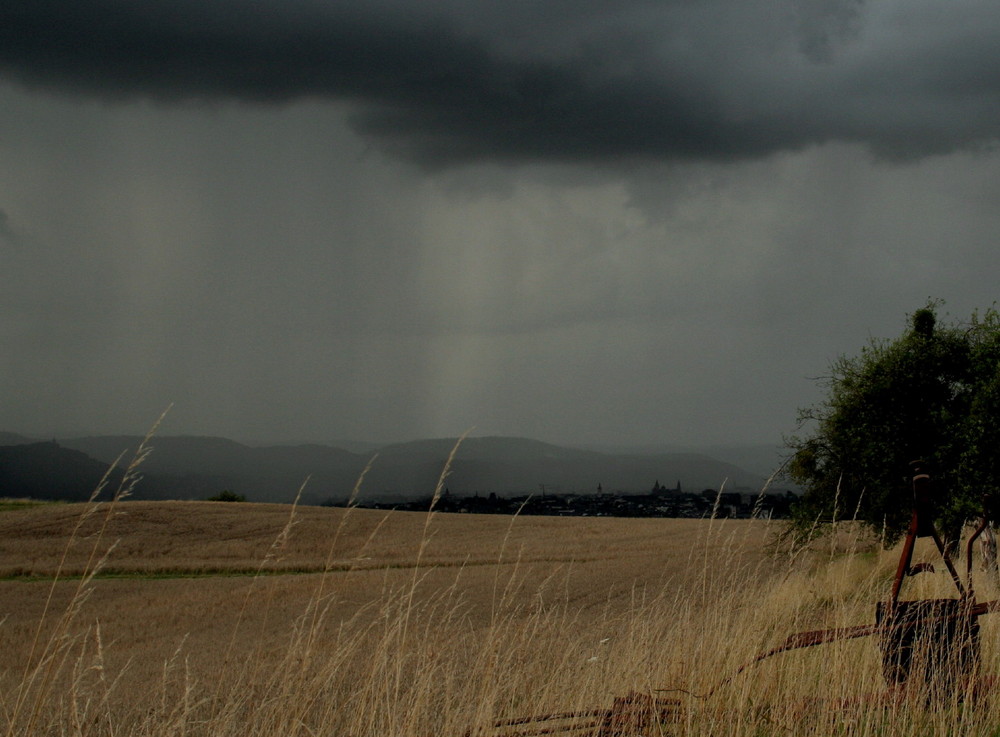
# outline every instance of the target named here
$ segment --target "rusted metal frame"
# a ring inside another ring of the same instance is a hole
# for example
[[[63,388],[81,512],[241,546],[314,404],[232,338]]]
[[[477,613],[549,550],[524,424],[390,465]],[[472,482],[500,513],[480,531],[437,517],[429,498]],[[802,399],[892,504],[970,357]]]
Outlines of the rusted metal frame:
[[[613,706],[597,733],[596,737],[622,737],[635,734],[637,729],[644,731],[654,724],[676,720],[679,701],[637,692],[631,692],[625,696],[615,698]]]
[[[943,542],[939,536],[935,528],[931,526],[931,534],[936,545],[959,593],[961,599],[965,599],[969,598],[971,592],[966,589],[962,582],[951,558]]]
[[[890,601],[894,604],[898,599],[903,580],[909,571],[916,539],[918,535],[919,525],[919,519],[916,505],[912,512],[910,525],[905,539],[904,546],[895,575],[890,597]]]
[[[609,713],[610,709],[595,709],[580,711],[544,714],[501,720],[494,722],[494,727],[515,726],[538,721],[548,721],[564,719],[603,717]]]
[[[855,639],[880,634],[893,634],[915,624],[928,624],[938,621],[944,621],[962,616],[978,617],[991,612],[1000,611],[1000,599],[971,605],[963,614],[947,614],[884,625],[874,624],[800,632],[789,636],[781,645],[760,654],[743,664],[735,671],[714,686],[699,698],[707,698],[713,695],[717,690],[737,677],[751,667],[771,657],[785,652],[812,647],[831,642]]]
[[[597,730],[602,724],[601,720],[589,721],[591,722],[533,729],[518,730],[513,732],[507,732],[497,735],[497,737],[539,737],[543,735],[555,734],[585,730]]]
[[[883,633],[889,634],[906,626],[905,624],[898,623],[887,625],[864,625],[803,632],[792,635],[780,646],[757,657],[761,660],[768,656],[791,650],[804,648],[841,640],[853,639]],[[971,603],[962,614],[945,614],[911,620],[911,623],[922,624],[968,616],[977,617],[991,612],[1000,611],[1000,599],[987,602]]]
[[[586,730],[596,730],[610,718],[611,709],[592,709],[573,712],[562,712],[528,716],[496,721],[493,725],[493,730],[508,728],[514,728],[509,731],[499,732],[495,737],[538,737],[544,735]],[[536,726],[546,722],[564,721],[580,720],[574,723],[542,727]],[[465,733],[464,737],[472,737],[474,731],[470,730]]]
[[[754,664],[780,653],[819,645],[825,643],[874,635],[892,635],[911,627],[966,617],[975,618],[1000,609],[1000,600],[981,603],[975,602],[972,578],[972,545],[988,525],[988,517],[979,525],[967,544],[967,588],[963,584],[947,550],[930,518],[930,476],[922,472],[922,463],[917,461],[914,465],[915,474],[913,478],[914,504],[910,523],[894,579],[888,607],[891,617],[886,623],[801,632],[790,636],[779,646],[763,653],[741,666],[734,674],[717,685],[709,694]],[[931,536],[947,567],[964,606],[960,612],[893,622],[891,613],[897,605],[904,578],[917,572],[911,565],[916,538]]]
[[[966,557],[967,563],[967,583],[970,598],[974,598],[973,591],[973,577],[972,573],[973,565],[973,546],[975,541],[980,537],[990,524],[988,516],[984,515],[982,521],[973,533],[967,543],[967,553]]]
[[[596,737],[610,737],[646,727],[655,721],[667,721],[676,716],[681,700],[659,697],[654,697],[644,694],[633,693],[615,699],[613,708],[551,713],[495,721],[492,730],[514,728],[507,731],[498,733],[495,737],[538,737],[545,735],[587,730],[593,730]],[[574,723],[548,726],[538,726],[546,722],[563,721],[580,720]],[[474,731],[470,730],[465,733],[465,737],[472,737]]]
[[[915,462],[913,475],[914,505],[910,523],[893,582],[886,620],[875,624],[801,632],[791,635],[780,645],[756,656],[702,695],[692,694],[698,698],[707,698],[752,666],[779,653],[821,645],[826,643],[875,635],[893,635],[913,627],[963,618],[974,619],[991,612],[1000,611],[1000,599],[981,603],[975,602],[972,575],[972,553],[974,541],[987,529],[989,518],[987,513],[967,543],[967,586],[964,586],[951,558],[930,517],[930,477],[922,471],[922,462]],[[645,728],[655,721],[664,722],[676,717],[681,701],[673,699],[654,698],[644,694],[632,693],[624,697],[616,698],[612,709],[554,713],[504,720],[494,723],[493,729],[516,728],[496,737],[530,737],[585,730],[595,730],[594,737],[612,737]],[[931,536],[949,571],[962,603],[958,612],[902,620],[893,618],[904,578],[930,568],[927,564],[911,565],[917,537]],[[532,725],[559,720],[580,720],[575,723],[542,727]],[[977,688],[993,689],[997,680],[989,678],[977,683]],[[891,687],[888,696],[898,698],[903,691]],[[464,737],[472,737],[469,729]]]
[[[913,478],[914,505],[903,549],[894,579],[890,597],[890,610],[894,608],[899,596],[904,578],[911,573],[911,564],[916,538],[928,536],[932,538],[952,578],[960,597],[964,599],[971,597],[971,573],[968,590],[964,586],[948,551],[930,518],[930,476],[921,472],[922,462],[915,462],[914,467],[917,472]]]

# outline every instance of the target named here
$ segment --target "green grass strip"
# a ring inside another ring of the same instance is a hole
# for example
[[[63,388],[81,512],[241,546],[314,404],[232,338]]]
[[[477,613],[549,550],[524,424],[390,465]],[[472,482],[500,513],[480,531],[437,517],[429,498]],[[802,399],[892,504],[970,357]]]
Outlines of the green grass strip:
[[[506,565],[540,563],[585,563],[598,558],[544,558],[535,560],[482,560],[448,561],[415,563],[405,562],[365,565],[346,563],[325,567],[308,567],[275,569],[261,568],[223,568],[167,569],[152,571],[141,571],[109,568],[101,571],[92,577],[96,580],[156,580],[298,575],[308,575],[393,570],[477,567],[495,565]],[[0,581],[41,582],[50,582],[57,579],[56,575],[13,572],[6,575],[0,575]],[[73,581],[83,579],[85,574],[77,571],[59,575],[58,580]]]

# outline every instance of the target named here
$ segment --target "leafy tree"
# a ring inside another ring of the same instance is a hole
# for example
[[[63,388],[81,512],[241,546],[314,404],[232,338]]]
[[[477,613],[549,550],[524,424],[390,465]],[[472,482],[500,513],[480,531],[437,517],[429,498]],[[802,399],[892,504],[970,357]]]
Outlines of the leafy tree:
[[[224,490],[218,494],[208,498],[207,501],[226,502],[245,502],[246,498],[244,495],[233,492],[229,490]]]
[[[797,531],[805,534],[818,521],[855,516],[884,536],[888,545],[906,530],[912,505],[909,463],[923,459],[932,476],[935,492],[934,511],[945,538],[956,541],[964,521],[981,513],[985,499],[995,506],[996,492],[1000,487],[1000,316],[993,308],[981,316],[974,313],[968,322],[941,325],[938,321],[934,302],[910,315],[910,329],[893,341],[873,341],[854,357],[842,357],[833,363],[827,382],[828,394],[823,402],[800,413],[800,427],[811,426],[811,434],[790,439],[789,476],[806,490],[792,514]]]

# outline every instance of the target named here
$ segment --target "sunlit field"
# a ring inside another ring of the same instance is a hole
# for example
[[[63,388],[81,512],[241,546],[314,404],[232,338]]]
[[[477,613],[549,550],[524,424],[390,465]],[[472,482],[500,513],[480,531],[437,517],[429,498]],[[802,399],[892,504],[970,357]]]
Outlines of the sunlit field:
[[[103,505],[10,505],[0,513],[0,726],[7,735],[273,735],[444,736],[517,734],[518,726],[493,726],[516,717],[609,708],[617,696],[633,693],[678,700],[670,720],[644,728],[646,734],[736,735],[835,734],[1000,734],[993,697],[888,700],[873,637],[779,654],[738,673],[740,666],[799,630],[872,623],[875,601],[886,596],[897,556],[845,527],[808,551],[791,551],[776,541],[781,525],[764,521],[564,518],[449,515],[205,502],[125,502]],[[906,598],[950,595],[948,574],[933,573],[907,580]],[[984,675],[998,672],[997,623],[983,617]],[[993,598],[994,588],[983,574],[977,578],[980,599]],[[915,559],[935,559],[922,542]]]

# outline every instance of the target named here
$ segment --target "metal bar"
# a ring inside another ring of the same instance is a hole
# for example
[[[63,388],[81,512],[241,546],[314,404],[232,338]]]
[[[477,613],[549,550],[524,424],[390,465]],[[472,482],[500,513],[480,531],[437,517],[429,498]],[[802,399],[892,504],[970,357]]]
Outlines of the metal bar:
[[[494,722],[494,727],[513,726],[524,724],[528,724],[532,722],[549,721],[563,719],[586,718],[604,717],[611,712],[607,709],[593,709],[581,711],[553,713],[514,718],[505,720],[501,720]]]
[[[830,642],[859,638],[879,634],[889,634],[909,626],[956,618],[962,614],[947,614],[939,616],[926,617],[905,622],[887,625],[875,624],[801,632],[789,636],[781,645],[759,654],[739,667],[736,671],[711,688],[704,696],[704,699],[714,694],[718,689],[738,676],[751,667],[766,659],[784,652],[816,646]],[[991,612],[1000,611],[1000,599],[968,606],[966,614],[971,617],[977,617]]]
[[[989,524],[988,518],[984,516],[983,520],[974,532],[968,541],[967,546],[967,584],[970,597],[973,597],[973,579],[972,575],[973,563],[973,545],[977,538],[985,531]]]
[[[935,528],[931,524],[930,529],[931,535],[952,577],[961,598],[966,599],[968,594],[962,583],[957,571],[942,541]]]
[[[890,597],[890,608],[893,607],[898,599],[902,584],[904,578],[909,569],[915,543],[919,528],[919,521],[916,506],[912,512],[910,525],[906,537],[903,549],[894,579]]]
[[[556,734],[564,732],[578,731],[588,729],[595,730],[601,725],[601,721],[591,721],[593,722],[582,723],[578,725],[567,725],[534,729],[529,729],[503,733],[496,737],[536,737],[541,735]]]

